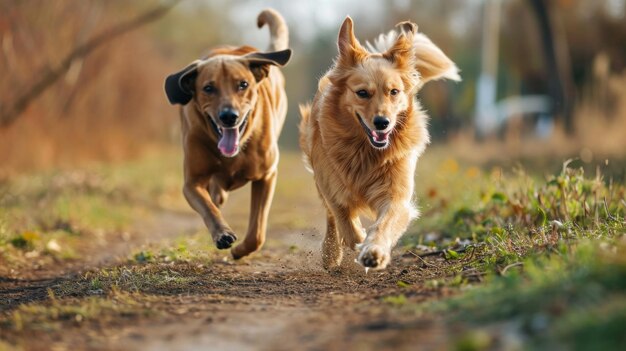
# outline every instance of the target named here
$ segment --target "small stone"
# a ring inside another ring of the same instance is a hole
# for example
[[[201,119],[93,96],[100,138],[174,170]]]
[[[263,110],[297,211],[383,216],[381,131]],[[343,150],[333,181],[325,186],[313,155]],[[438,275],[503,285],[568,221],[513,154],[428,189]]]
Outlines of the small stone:
[[[52,239],[46,244],[46,248],[48,251],[55,252],[59,252],[61,251],[61,247],[58,242],[54,239]]]

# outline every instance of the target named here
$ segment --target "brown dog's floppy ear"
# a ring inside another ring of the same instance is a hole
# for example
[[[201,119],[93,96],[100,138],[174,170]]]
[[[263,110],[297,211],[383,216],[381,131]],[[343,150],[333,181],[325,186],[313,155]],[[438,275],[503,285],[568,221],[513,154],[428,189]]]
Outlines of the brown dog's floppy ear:
[[[256,81],[259,82],[269,74],[269,69],[270,65],[285,66],[291,58],[292,50],[290,49],[265,53],[259,52],[252,53],[243,57],[247,60],[250,69],[255,77]]]
[[[355,36],[353,30],[353,21],[348,15],[340,28],[337,42],[339,53],[339,57],[338,61],[339,65],[352,66],[368,55]]]
[[[176,73],[169,75],[166,79],[164,88],[169,101],[172,104],[186,105],[193,97],[193,86],[197,73],[197,66],[200,61],[196,61],[184,68],[184,69]]]

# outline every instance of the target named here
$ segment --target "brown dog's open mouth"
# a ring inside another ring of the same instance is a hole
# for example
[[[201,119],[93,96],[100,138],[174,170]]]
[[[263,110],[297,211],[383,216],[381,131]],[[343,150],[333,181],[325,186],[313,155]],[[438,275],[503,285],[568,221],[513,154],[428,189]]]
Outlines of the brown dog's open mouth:
[[[229,157],[233,157],[238,154],[240,146],[240,136],[244,133],[248,121],[249,111],[245,116],[243,120],[238,127],[230,128],[223,128],[216,124],[210,116],[208,116],[208,119],[218,137],[218,148],[223,156]]]
[[[389,144],[389,137],[391,133],[391,130],[386,132],[374,131],[369,128],[358,113],[356,115],[365,131],[372,146],[378,149],[382,149],[386,148]]]

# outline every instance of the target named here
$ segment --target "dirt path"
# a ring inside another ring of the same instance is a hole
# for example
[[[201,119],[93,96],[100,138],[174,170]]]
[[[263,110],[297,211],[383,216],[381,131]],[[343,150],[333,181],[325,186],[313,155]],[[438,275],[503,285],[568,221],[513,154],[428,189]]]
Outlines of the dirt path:
[[[187,270],[185,262],[166,269],[179,269],[192,277],[194,282],[179,290],[151,289],[142,293],[149,298],[154,315],[131,318],[121,317],[101,323],[70,323],[62,329],[41,334],[35,331],[18,334],[4,334],[10,341],[30,349],[172,350],[344,350],[348,349],[369,350],[438,350],[446,347],[448,330],[440,319],[401,308],[404,299],[411,302],[436,300],[447,293],[446,289],[427,287],[426,280],[444,276],[443,270],[435,269],[438,258],[428,258],[435,264],[427,266],[421,261],[399,249],[395,250],[392,266],[383,272],[370,271],[366,276],[363,268],[354,263],[354,252],[345,257],[344,272],[329,274],[321,269],[319,248],[321,242],[322,214],[314,193],[304,196],[290,188],[279,189],[272,214],[267,244],[262,251],[240,261],[233,262],[227,251],[220,252],[214,262]],[[206,231],[200,218],[190,211],[155,210],[126,233],[118,233],[95,245],[79,260],[41,270],[25,279],[6,279],[0,282],[0,312],[9,313],[18,306],[28,302],[47,301],[49,288],[78,281],[82,272],[110,267],[124,267],[134,264],[127,259],[131,253],[148,246],[165,248],[174,246],[175,239]],[[247,222],[248,190],[244,189],[233,193],[223,213],[236,232],[243,233]],[[310,182],[310,175],[290,172],[291,181],[299,187]]]
[[[441,349],[445,343],[447,332],[441,321],[431,317],[419,317],[414,313],[405,313],[383,301],[386,296],[403,295],[412,301],[424,301],[437,298],[442,292],[424,287],[424,281],[437,274],[423,266],[410,255],[401,255],[397,249],[392,267],[385,271],[366,274],[361,267],[352,262],[354,255],[346,257],[347,264],[343,273],[329,274],[321,270],[318,251],[320,235],[315,229],[300,232],[274,230],[272,238],[263,251],[248,259],[234,262],[224,253],[224,259],[203,269],[197,286],[184,292],[156,291],[153,309],[164,313],[136,320],[121,319],[95,331],[87,325],[69,328],[62,333],[53,333],[42,339],[45,345],[52,341],[58,350],[78,348],[118,350],[318,350],[373,349],[379,350],[426,349]],[[160,211],[141,224],[143,235],[137,234],[123,245],[112,245],[106,254],[93,254],[93,260],[82,263],[85,269],[122,264],[130,251],[149,243],[165,245],[175,236],[202,229],[202,222],[194,214]],[[3,308],[10,310],[20,303],[47,299],[47,289],[73,277],[70,271],[60,276],[22,282],[9,289],[5,283],[2,287],[3,301],[15,300]],[[28,349],[37,349],[43,345],[35,340],[23,344]],[[406,286],[400,287],[397,281],[402,281]]]
[[[396,350],[433,349],[440,349],[445,345],[446,331],[441,321],[431,316],[417,318],[415,313],[403,313],[383,301],[385,297],[402,295],[415,302],[436,299],[443,291],[425,288],[424,281],[442,273],[427,268],[412,256],[396,250],[393,265],[386,271],[365,273],[363,268],[353,262],[356,255],[348,252],[342,273],[329,274],[321,269],[319,248],[321,237],[317,229],[297,231],[277,228],[271,233],[272,239],[262,252],[240,262],[233,262],[226,254],[223,262],[212,266],[205,277],[206,287],[169,303],[177,304],[177,316],[126,328],[110,346],[118,348],[157,350],[284,350],[307,349],[334,350],[357,349]],[[318,229],[325,225],[319,222]]]
[[[90,239],[91,243],[85,243],[82,248],[83,251],[80,258],[71,260],[61,260],[55,263],[41,266],[35,262],[30,269],[14,272],[9,276],[0,274],[0,312],[11,310],[20,304],[41,300],[47,298],[47,289],[73,277],[83,272],[102,267],[111,266],[122,263],[132,252],[140,247],[165,241],[178,235],[192,232],[198,229],[202,224],[192,213],[156,210],[150,215],[138,222],[128,231],[108,233],[105,238],[94,237]]]
[[[384,272],[371,272],[366,275],[361,267],[351,263],[347,264],[344,272],[331,275],[321,270],[317,250],[319,234],[312,230],[298,235],[298,246],[304,248],[294,252],[287,249],[294,242],[293,233],[284,232],[276,236],[270,245],[252,259],[235,263],[229,260],[212,266],[204,280],[206,284],[202,289],[180,296],[169,296],[164,303],[175,305],[175,316],[122,328],[108,346],[114,349],[171,350],[293,350],[298,349],[343,350],[347,349],[406,350],[423,349],[440,349],[445,343],[445,330],[440,321],[430,317],[416,318],[415,314],[401,313],[382,301],[385,296],[405,295],[415,301],[437,298],[438,292],[424,288],[423,283],[430,273],[418,265],[413,257],[396,255],[393,267]],[[400,279],[411,287],[402,289],[397,285]],[[355,259],[349,256],[348,261]]]

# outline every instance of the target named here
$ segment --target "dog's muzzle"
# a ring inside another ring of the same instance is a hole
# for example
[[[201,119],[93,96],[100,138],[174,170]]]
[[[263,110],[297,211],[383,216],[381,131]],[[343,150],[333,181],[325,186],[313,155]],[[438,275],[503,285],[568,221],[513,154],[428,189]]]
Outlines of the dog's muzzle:
[[[362,117],[356,112],[356,115],[367,136],[370,143],[374,148],[379,149],[383,149],[388,146],[390,141],[389,138],[392,130],[386,131],[380,131],[376,130],[376,131],[370,129],[365,123]]]
[[[233,157],[238,154],[240,147],[240,138],[243,134],[247,125],[250,111],[248,111],[239,125],[228,128],[219,126],[210,115],[206,115],[214,131],[218,137],[218,148],[223,156],[229,157]]]

